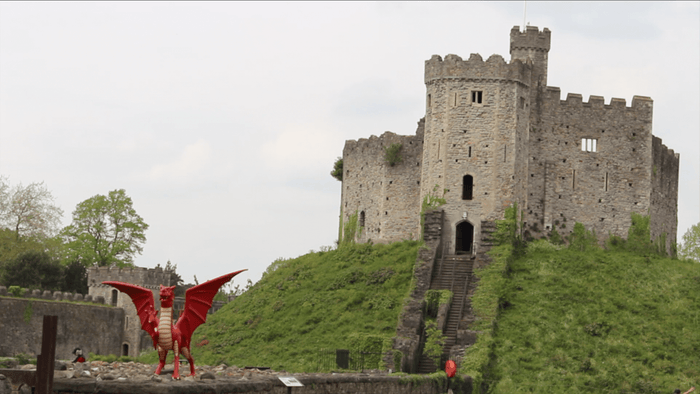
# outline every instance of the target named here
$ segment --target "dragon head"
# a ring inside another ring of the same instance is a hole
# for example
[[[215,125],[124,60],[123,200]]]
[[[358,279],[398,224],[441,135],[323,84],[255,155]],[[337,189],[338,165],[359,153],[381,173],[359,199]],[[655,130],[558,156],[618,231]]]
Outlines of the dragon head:
[[[161,307],[172,307],[174,298],[174,292],[175,286],[171,286],[169,287],[161,285],[160,286],[160,297]]]

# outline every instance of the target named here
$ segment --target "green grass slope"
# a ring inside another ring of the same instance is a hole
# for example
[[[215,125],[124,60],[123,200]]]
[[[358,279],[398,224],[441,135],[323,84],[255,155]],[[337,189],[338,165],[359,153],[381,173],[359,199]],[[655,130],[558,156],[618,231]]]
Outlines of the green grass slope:
[[[545,241],[528,244],[525,256],[512,260],[505,274],[505,287],[493,343],[493,352],[489,375],[490,393],[671,393],[676,388],[686,389],[700,385],[700,264],[660,257],[651,253],[643,254],[595,249],[583,252],[557,247]]]
[[[214,365],[222,363],[240,366],[265,366],[292,372],[316,371],[320,349],[349,348],[359,333],[390,338],[394,336],[403,300],[409,294],[414,266],[420,243],[408,241],[388,245],[346,245],[337,250],[312,253],[294,259],[275,262],[261,280],[246,292],[209,317],[207,322],[198,329],[193,337],[192,348],[195,363]],[[196,346],[204,340],[210,342],[203,346]],[[154,363],[158,356],[151,354]]]

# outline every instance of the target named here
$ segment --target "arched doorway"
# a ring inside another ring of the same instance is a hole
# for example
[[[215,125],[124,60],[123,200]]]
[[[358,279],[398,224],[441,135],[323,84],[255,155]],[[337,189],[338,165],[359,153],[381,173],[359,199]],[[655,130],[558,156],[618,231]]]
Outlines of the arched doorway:
[[[122,346],[122,356],[129,356],[129,344],[125,343]]]
[[[474,237],[474,226],[467,221],[463,221],[456,226],[455,253],[458,254],[466,254],[472,252],[472,248]]]

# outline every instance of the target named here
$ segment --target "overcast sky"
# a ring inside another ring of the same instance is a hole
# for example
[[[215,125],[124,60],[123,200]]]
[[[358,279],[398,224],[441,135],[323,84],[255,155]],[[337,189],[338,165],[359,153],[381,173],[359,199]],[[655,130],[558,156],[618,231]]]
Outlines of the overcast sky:
[[[135,259],[136,266],[152,267],[172,261],[186,282],[207,280],[238,269],[249,268],[235,282],[256,281],[275,258],[295,257],[334,243],[337,238],[341,184],[329,175],[336,157],[341,156],[345,140],[364,138],[387,131],[411,135],[425,110],[424,61],[434,55],[499,54],[509,60],[509,29],[523,23],[524,2],[295,3],[253,2],[4,2],[0,3],[0,174],[9,177],[10,184],[44,182],[64,211],[63,224],[68,225],[77,203],[122,187],[133,200],[136,211],[150,226],[143,254]],[[654,101],[653,133],[681,155],[678,240],[700,217],[700,3],[606,2],[527,2],[527,23],[552,30],[548,85],[560,87],[564,99],[567,93],[604,96],[607,105],[612,97],[631,100],[634,95],[650,96]]]

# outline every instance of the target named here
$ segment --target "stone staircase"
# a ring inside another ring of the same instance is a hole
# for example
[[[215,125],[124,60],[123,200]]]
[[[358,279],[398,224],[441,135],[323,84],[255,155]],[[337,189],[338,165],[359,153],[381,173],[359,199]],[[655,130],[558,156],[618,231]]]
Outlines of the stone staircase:
[[[440,259],[435,266],[430,288],[432,290],[450,290],[453,294],[453,299],[448,314],[444,331],[443,331],[446,336],[446,342],[443,348],[443,359],[446,359],[453,345],[455,345],[457,338],[457,333],[467,299],[467,295],[468,287],[472,272],[474,261],[470,255],[449,255]],[[436,366],[432,360],[425,355],[422,355],[418,367],[418,373],[432,373],[442,366]]]

